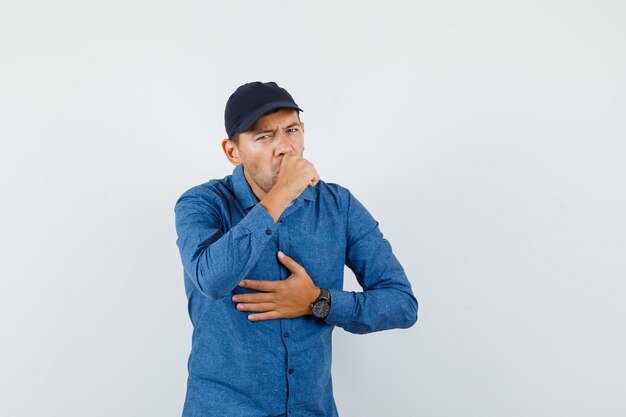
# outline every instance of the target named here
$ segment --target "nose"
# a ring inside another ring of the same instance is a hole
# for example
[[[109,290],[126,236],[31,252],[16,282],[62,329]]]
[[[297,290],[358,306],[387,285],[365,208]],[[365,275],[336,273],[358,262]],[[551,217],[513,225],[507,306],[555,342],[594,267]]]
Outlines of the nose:
[[[275,154],[278,156],[288,153],[295,153],[295,149],[289,138],[287,133],[283,132],[276,133],[275,142]]]

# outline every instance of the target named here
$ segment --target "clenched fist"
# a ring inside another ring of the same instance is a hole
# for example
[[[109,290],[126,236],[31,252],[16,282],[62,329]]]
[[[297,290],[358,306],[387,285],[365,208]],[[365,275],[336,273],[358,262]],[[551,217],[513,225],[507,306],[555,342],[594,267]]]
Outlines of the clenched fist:
[[[275,185],[276,191],[281,191],[289,201],[295,199],[305,190],[307,186],[312,186],[316,185],[320,177],[314,165],[306,159],[299,156],[296,154],[290,153],[284,155],[279,169]]]

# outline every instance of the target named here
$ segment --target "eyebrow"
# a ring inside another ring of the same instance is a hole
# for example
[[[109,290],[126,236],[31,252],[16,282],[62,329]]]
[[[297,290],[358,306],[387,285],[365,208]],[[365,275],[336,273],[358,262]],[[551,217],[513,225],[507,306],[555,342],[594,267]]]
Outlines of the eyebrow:
[[[274,131],[271,129],[266,129],[264,130],[255,130],[253,131],[253,135],[256,135],[262,133],[269,133]],[[294,122],[284,128],[284,129],[288,129],[293,127],[296,126],[300,126],[300,122]]]
[[[268,133],[274,131],[270,129],[271,130],[254,130],[253,133],[255,135],[261,133]]]

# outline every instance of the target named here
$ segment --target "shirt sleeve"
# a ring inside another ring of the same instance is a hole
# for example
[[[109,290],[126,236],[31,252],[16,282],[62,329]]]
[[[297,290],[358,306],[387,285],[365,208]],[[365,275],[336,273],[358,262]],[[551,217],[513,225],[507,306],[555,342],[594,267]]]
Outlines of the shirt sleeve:
[[[257,203],[240,222],[224,234],[219,203],[210,195],[191,189],[182,195],[175,204],[175,218],[178,246],[185,274],[189,277],[197,289],[205,296],[211,299],[217,299],[228,295],[248,273],[256,263],[264,247],[268,243],[277,227],[272,217],[263,206]]]
[[[336,325],[351,333],[362,334],[395,328],[408,328],[417,322],[418,303],[403,268],[392,251],[391,245],[384,237],[379,228],[379,224],[359,201],[347,190],[347,221],[346,230],[347,238],[345,263],[354,273],[363,291],[359,292],[331,289],[331,308],[325,320],[328,324]]]

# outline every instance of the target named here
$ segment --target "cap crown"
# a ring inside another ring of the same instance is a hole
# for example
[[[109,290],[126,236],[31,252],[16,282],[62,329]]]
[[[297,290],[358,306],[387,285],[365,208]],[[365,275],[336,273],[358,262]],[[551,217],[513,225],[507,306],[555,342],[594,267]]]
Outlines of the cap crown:
[[[255,81],[240,86],[228,99],[225,110],[225,126],[229,139],[236,133],[249,130],[260,117],[274,110],[281,108],[291,108],[299,111],[303,111],[297,105],[290,94],[283,88],[279,86],[274,82],[265,82]]]

